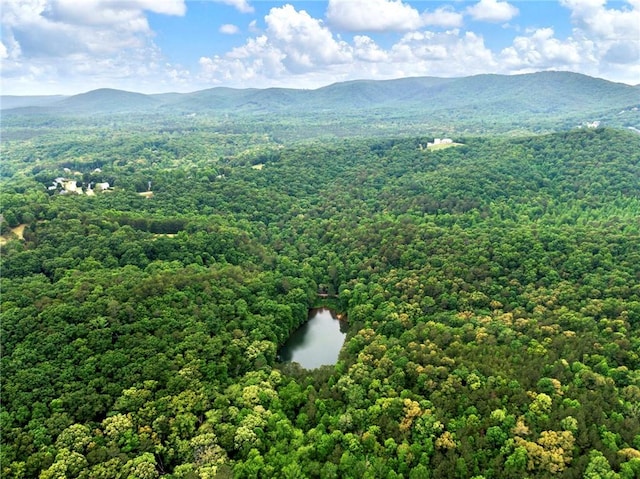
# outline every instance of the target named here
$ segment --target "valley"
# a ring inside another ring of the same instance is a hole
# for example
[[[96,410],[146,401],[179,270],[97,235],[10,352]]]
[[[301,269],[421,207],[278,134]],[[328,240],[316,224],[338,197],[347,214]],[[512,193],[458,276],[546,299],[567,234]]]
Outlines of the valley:
[[[2,382],[0,474],[8,478],[406,478],[636,478],[640,471],[640,144],[637,88],[563,72],[542,74],[344,83],[310,91],[213,89],[188,94],[146,95],[104,90],[68,97],[3,100],[1,196]],[[334,364],[309,367],[279,359],[281,348],[320,305],[344,320],[337,335],[345,339]],[[67,194],[55,181],[64,173],[79,186],[109,184],[104,194]],[[548,100],[532,101],[532,89]]]

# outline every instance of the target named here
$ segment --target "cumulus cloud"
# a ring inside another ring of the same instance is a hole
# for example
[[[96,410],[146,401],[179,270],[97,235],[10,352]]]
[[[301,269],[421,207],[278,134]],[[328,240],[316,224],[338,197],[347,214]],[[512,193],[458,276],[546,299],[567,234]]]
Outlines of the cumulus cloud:
[[[353,49],[355,58],[362,61],[374,63],[387,62],[389,59],[389,55],[376,44],[374,40],[367,36],[364,35],[354,36],[354,44]]]
[[[13,78],[13,83],[28,85],[32,80],[37,90],[46,87],[47,82],[57,82],[69,88],[77,80],[83,79],[88,84],[102,82],[112,84],[118,80],[140,75],[140,82],[148,71],[155,70],[153,76],[158,79],[157,71],[162,69],[161,54],[153,42],[153,35],[146,18],[146,12],[170,15],[184,15],[187,9],[183,0],[130,0],[125,2],[114,0],[86,0],[79,2],[72,0],[7,0],[3,2],[1,40],[6,49],[7,58],[3,63],[3,78]]]
[[[462,73],[479,73],[497,65],[492,53],[485,45],[483,38],[473,33],[454,29],[443,32],[420,31],[408,32],[387,50],[383,48],[368,35],[356,35],[351,43],[340,40],[319,20],[312,17],[305,11],[297,11],[289,4],[272,10],[265,18],[266,28],[264,34],[248,40],[243,46],[235,48],[225,55],[200,58],[202,77],[211,83],[220,84],[231,82],[235,86],[299,86],[303,84],[307,87],[318,86],[337,81],[359,78],[390,78],[421,75],[458,76]]]
[[[356,35],[347,43],[327,27],[334,24],[330,17],[327,24],[290,5],[272,9],[265,18],[266,28],[253,39],[223,55],[200,58],[201,78],[211,84],[232,84],[236,86],[266,86],[315,87],[338,81],[359,78],[390,78],[421,75],[440,76],[457,76],[484,73],[520,73],[543,70],[569,70],[626,81],[638,74],[638,63],[623,63],[637,54],[633,16],[637,14],[635,7],[618,10],[607,9],[602,2],[594,1],[590,9],[568,0],[564,4],[576,7],[572,17],[575,26],[573,34],[567,38],[560,38],[552,28],[539,28],[528,30],[514,38],[511,44],[495,52],[486,46],[482,35],[456,27],[462,22],[454,9],[445,8],[421,14],[421,24],[430,21],[440,27],[449,23],[452,27],[445,31],[432,31],[423,27],[406,32],[391,46],[384,47],[377,43],[373,35]],[[500,16],[498,10],[484,11],[486,20],[503,21],[516,12],[507,8]],[[474,6],[499,4],[500,9],[509,4],[482,1]],[[607,21],[599,24],[593,18],[598,15]],[[363,28],[363,19],[350,26]]]
[[[391,48],[392,56],[396,62],[404,64],[403,69],[411,69],[410,65],[416,65],[415,70],[416,74],[443,76],[458,76],[462,70],[466,74],[471,74],[484,72],[491,67],[496,67],[492,52],[485,45],[482,37],[472,32],[463,32],[455,29],[444,32],[432,32],[428,31],[408,33],[397,43]]]
[[[345,42],[335,40],[330,30],[317,19],[313,18],[304,10],[298,11],[291,5],[286,5],[280,8],[273,8],[265,18],[267,33],[276,47],[280,49],[285,55],[285,64],[292,70],[306,69],[315,66],[349,62],[351,58],[350,50]]]
[[[400,0],[329,0],[326,16],[331,25],[341,30],[347,31],[370,32],[393,31],[408,31],[416,29],[422,26],[422,20],[418,11],[409,5],[404,3]]]
[[[422,24],[426,26],[437,26],[447,28],[454,28],[461,27],[463,23],[463,15],[455,11],[450,7],[441,7],[432,12],[426,11],[421,15]]]
[[[239,31],[239,27],[233,24],[224,24],[220,26],[219,31],[219,32],[224,34],[233,35],[239,33],[240,29]]]
[[[618,8],[609,8],[605,0],[561,0],[561,4],[571,11],[571,20],[574,26],[572,33],[572,39],[582,44],[584,49],[588,49],[590,55],[585,57],[580,70],[596,75],[636,84],[640,75],[640,0],[629,0]]]
[[[186,8],[183,0],[167,0],[160,2],[153,0],[131,0],[126,2],[111,0],[84,0],[80,2],[73,0],[5,0],[2,13],[3,38],[10,38],[18,42],[24,55],[33,55],[62,56],[78,53],[90,53],[95,54],[117,52],[124,48],[142,46],[150,40],[151,32],[144,12],[149,11],[162,14],[175,15],[184,15]]]
[[[254,8],[245,0],[213,0],[214,2],[221,3],[232,6],[242,13],[254,13]]]
[[[140,91],[193,90],[219,84],[241,87],[285,86],[311,88],[339,81],[361,78],[381,79],[423,75],[451,77],[483,73],[520,73],[542,70],[570,70],[636,84],[640,75],[640,0],[629,0],[611,7],[603,0],[561,0],[574,27],[570,34],[561,36],[550,27],[521,28],[511,42],[497,50],[488,49],[481,34],[464,29],[463,14],[480,21],[505,22],[518,14],[517,8],[502,0],[480,0],[464,11],[457,11],[452,7],[441,7],[420,13],[400,0],[330,0],[324,21],[290,5],[272,8],[263,19],[254,19],[248,24],[249,38],[241,45],[225,52],[199,58],[199,69],[193,72],[167,62],[153,40],[155,35],[147,21],[147,12],[169,15],[184,15],[186,0],[84,0],[5,0],[3,4],[0,51],[4,92],[15,93],[8,86],[32,93],[71,93],[106,86]],[[245,0],[223,0],[239,10],[252,8]],[[220,27],[220,32],[230,34],[238,32],[238,26],[227,24]],[[355,31],[354,37],[342,38],[338,31]],[[382,43],[375,32],[387,32]]]
[[[161,1],[151,0],[127,0],[126,2],[114,0],[84,0],[80,3],[76,0],[56,0],[47,2],[36,2],[40,4],[46,3],[43,16],[54,21],[79,25],[112,25],[117,23],[124,24],[129,28],[136,29],[147,27],[146,20],[142,14],[143,10],[161,14],[183,16],[186,12],[186,6],[183,0],[165,0]],[[33,4],[32,0],[26,0]],[[19,1],[20,4],[25,4]]]
[[[514,39],[512,45],[502,50],[499,56],[501,65],[509,72],[525,72],[545,69],[554,70],[571,70],[616,81],[636,84],[640,75],[640,0],[631,0],[621,8],[608,8],[605,0],[562,0],[561,4],[570,10],[573,27],[571,35],[566,38],[558,38],[552,28],[536,29]]]
[[[251,86],[252,82],[272,79],[276,80],[288,75],[294,75],[300,78],[315,76],[315,71],[323,72],[335,65],[349,63],[352,58],[352,52],[345,42],[338,41],[321,21],[312,17],[305,10],[297,11],[291,4],[276,8],[272,8],[265,18],[266,28],[265,34],[248,40],[243,46],[235,48],[223,56],[203,57],[199,61],[204,78],[215,83],[232,82],[237,85]]]
[[[606,8],[606,2],[598,0],[577,1],[575,0],[562,0],[560,3],[571,10],[571,18],[578,28],[582,29],[601,38],[615,39],[626,38],[633,38],[634,34],[637,41],[640,33],[640,1],[630,1],[627,8],[624,7],[620,9],[610,8]]]
[[[574,69],[592,56],[589,45],[577,42],[572,39],[564,41],[555,38],[553,28],[543,28],[534,31],[529,36],[519,36],[515,38],[512,45],[501,52],[501,61],[508,71],[524,72],[529,71],[556,69]]]
[[[497,23],[506,22],[518,15],[519,11],[517,8],[505,1],[495,0],[480,0],[479,2],[467,8],[467,13],[475,20],[480,21]]]

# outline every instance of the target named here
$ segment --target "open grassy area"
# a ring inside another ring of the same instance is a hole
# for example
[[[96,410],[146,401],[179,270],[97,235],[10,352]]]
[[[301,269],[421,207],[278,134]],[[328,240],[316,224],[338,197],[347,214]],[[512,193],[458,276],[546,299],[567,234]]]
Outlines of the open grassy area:
[[[457,143],[453,142],[455,143],[443,143],[434,145],[430,145],[426,148],[429,150],[439,150],[446,149],[452,147],[464,145],[461,143]]]

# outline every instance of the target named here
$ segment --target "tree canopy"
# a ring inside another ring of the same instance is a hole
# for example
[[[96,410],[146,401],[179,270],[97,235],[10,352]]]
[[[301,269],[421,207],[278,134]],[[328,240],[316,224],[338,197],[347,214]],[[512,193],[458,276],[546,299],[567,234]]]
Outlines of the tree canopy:
[[[603,128],[518,137],[455,137],[460,146],[430,151],[425,136],[357,137],[328,140],[285,141],[254,131],[142,127],[134,130],[66,124],[56,130],[31,124],[32,134],[4,142],[0,201],[2,205],[2,384],[0,470],[3,477],[28,478],[276,478],[458,478],[639,477],[640,464],[640,137],[632,132]],[[349,332],[337,365],[310,371],[276,361],[278,348],[307,317],[320,289],[338,298],[331,304],[348,318]],[[110,189],[87,196],[49,188],[57,177],[74,178],[79,189],[107,181]],[[11,230],[22,224],[22,240]]]

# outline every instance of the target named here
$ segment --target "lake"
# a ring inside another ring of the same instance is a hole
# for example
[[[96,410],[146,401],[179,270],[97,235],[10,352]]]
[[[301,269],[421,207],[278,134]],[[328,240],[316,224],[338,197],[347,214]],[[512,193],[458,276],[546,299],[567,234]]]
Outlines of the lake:
[[[326,308],[310,309],[308,321],[295,331],[279,351],[280,360],[284,362],[296,362],[306,369],[314,369],[324,365],[331,365],[335,364],[346,337],[347,326],[346,321],[338,319],[336,313]]]

